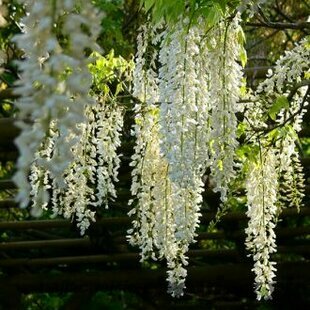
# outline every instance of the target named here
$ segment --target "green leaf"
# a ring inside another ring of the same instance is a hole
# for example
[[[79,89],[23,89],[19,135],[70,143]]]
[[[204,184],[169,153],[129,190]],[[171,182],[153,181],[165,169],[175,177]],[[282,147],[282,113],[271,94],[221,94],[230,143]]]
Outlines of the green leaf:
[[[237,131],[236,133],[238,138],[239,138],[244,134],[245,134],[247,127],[248,127],[246,123],[244,122],[242,122],[238,124]]]
[[[240,55],[239,55],[242,66],[244,68],[247,62],[247,55],[246,51],[244,47],[241,47],[240,50]]]
[[[242,78],[242,83],[240,89],[240,93],[241,97],[245,96],[247,93],[247,82],[245,77]]]
[[[278,128],[271,130],[267,135],[269,141],[274,141],[282,134],[281,132],[281,128]]]
[[[244,32],[242,29],[241,27],[237,34],[238,43],[241,45],[243,45],[245,43],[246,39]]]
[[[117,96],[119,93],[123,91],[123,84],[122,83],[118,83],[116,87],[116,90],[114,95]]]
[[[214,3],[210,6],[208,7],[203,11],[205,11],[205,15],[206,19],[207,22],[210,27],[216,24],[220,19],[222,15],[222,10],[218,3]]]
[[[310,71],[304,73],[304,78],[306,79],[310,79]]]
[[[281,95],[283,96],[279,96],[274,103],[270,108],[268,112],[269,115],[272,120],[275,120],[278,113],[283,109],[289,110],[289,104],[288,100],[285,96]]]
[[[236,149],[236,154],[239,158],[240,160],[245,161],[246,159],[252,162],[254,162],[257,160],[257,156],[259,153],[259,146],[253,145],[245,144]]]
[[[225,13],[227,5],[227,0],[218,0],[219,7],[221,8],[223,15]]]
[[[155,0],[144,0],[144,6],[146,11],[148,11],[154,6]]]
[[[295,139],[296,141],[299,140],[299,137],[296,131],[293,127],[292,125],[288,124],[286,124],[286,127],[289,135]]]

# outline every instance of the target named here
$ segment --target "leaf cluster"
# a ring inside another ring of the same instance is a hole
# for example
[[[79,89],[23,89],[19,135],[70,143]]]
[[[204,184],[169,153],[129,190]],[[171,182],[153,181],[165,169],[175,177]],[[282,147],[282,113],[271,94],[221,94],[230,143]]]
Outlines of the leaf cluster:
[[[116,98],[121,92],[123,92],[126,86],[130,81],[130,73],[133,67],[133,62],[125,60],[122,56],[115,56],[113,48],[105,57],[96,52],[92,53],[91,56],[94,60],[89,66],[89,68],[93,78],[93,83],[92,90],[95,94],[99,94],[104,97],[108,96]]]
[[[202,17],[210,27],[211,27],[219,21],[221,17],[226,16],[230,13],[234,11],[240,2],[236,0],[171,0],[167,1],[161,0],[140,0],[141,7],[145,7],[143,8],[152,15],[152,22],[157,23],[163,19],[168,24],[172,25],[176,23],[180,16],[186,16],[190,17],[192,23],[196,23],[200,21],[197,19]]]
[[[99,45],[104,49],[104,53],[108,53],[112,49],[114,49],[116,55],[121,55],[126,58],[133,53],[133,47],[131,35],[131,28],[134,27],[135,11],[134,5],[129,4],[130,0],[112,0],[108,1],[104,0],[92,0],[93,3],[98,9],[104,13],[104,17],[101,22],[102,29],[101,34],[98,40]]]

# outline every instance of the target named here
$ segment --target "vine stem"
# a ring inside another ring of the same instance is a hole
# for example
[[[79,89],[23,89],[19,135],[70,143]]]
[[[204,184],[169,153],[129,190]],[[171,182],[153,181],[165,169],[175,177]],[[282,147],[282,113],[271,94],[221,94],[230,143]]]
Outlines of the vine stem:
[[[263,205],[263,227],[265,227],[265,186],[264,179],[265,181],[264,168],[264,162],[262,154],[262,147],[260,139],[258,139],[259,149],[259,155],[260,167],[262,179],[262,187],[263,195],[262,199]]]

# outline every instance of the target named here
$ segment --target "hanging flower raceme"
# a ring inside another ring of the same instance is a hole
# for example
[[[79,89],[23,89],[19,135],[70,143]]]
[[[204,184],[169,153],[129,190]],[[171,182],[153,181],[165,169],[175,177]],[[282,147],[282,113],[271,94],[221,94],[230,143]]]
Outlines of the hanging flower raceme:
[[[265,107],[269,112],[269,116],[274,119],[277,127],[282,127],[283,134],[277,137],[276,145],[278,150],[280,160],[279,165],[279,169],[283,180],[279,196],[280,204],[282,199],[282,205],[286,204],[300,208],[304,195],[304,178],[297,148],[297,134],[301,131],[303,116],[306,112],[306,108],[308,104],[309,86],[306,85],[306,77],[310,72],[309,57],[310,59],[310,48],[307,39],[304,39],[290,51],[286,51],[284,55],[278,60],[273,71],[269,72],[269,75],[265,81],[259,85],[257,93],[268,97]]]
[[[310,51],[307,41],[303,40],[295,48],[288,52],[277,61],[274,72],[269,72],[267,79],[259,85],[257,91],[246,106],[245,119],[248,126],[247,138],[252,144],[252,149],[260,148],[260,159],[252,162],[248,168],[246,187],[247,191],[249,224],[246,230],[248,236],[246,242],[247,248],[251,250],[255,263],[253,271],[256,275],[255,282],[257,297],[266,299],[271,298],[276,270],[270,257],[276,250],[274,228],[282,208],[286,206],[293,206],[300,208],[304,195],[304,178],[296,145],[297,134],[301,129],[302,117],[306,111],[308,90],[304,79],[309,71],[309,63]],[[265,144],[265,148],[260,146]],[[281,187],[277,185],[281,182]],[[273,125],[269,124],[273,121]]]
[[[258,86],[257,93],[263,92],[270,95],[275,91],[280,94],[282,93],[286,94],[290,91],[290,87],[296,86],[296,82],[301,83],[306,79],[310,71],[309,65],[310,49],[309,42],[307,38],[305,38],[295,46],[292,50],[288,51],[278,59],[275,66],[273,70],[269,70],[266,80]],[[303,86],[301,85],[297,85],[298,87]]]
[[[281,210],[284,206],[297,207],[299,210],[303,203],[305,187],[305,182],[304,175],[300,160],[300,156],[298,152],[297,139],[298,132],[302,129],[301,126],[303,116],[306,112],[305,106],[309,103],[303,99],[306,97],[306,89],[302,88],[292,98],[288,111],[281,111],[278,115],[276,122],[279,126],[284,123],[291,115],[295,115],[289,124],[284,126],[282,130],[284,134],[274,142],[278,152],[279,162],[279,170],[281,181],[281,187],[279,191],[278,203]]]
[[[163,187],[165,180],[163,171],[167,165],[164,162],[160,153],[159,139],[158,108],[156,104],[158,101],[158,92],[155,62],[157,53],[149,44],[150,36],[148,26],[141,27],[141,31],[138,37],[138,48],[136,56],[136,64],[133,76],[133,93],[137,100],[134,108],[135,116],[135,122],[132,132],[136,139],[131,165],[133,167],[131,193],[137,200],[137,204],[129,213],[130,216],[135,215],[136,219],[133,222],[133,229],[129,230],[129,242],[133,245],[138,245],[141,250],[141,262],[150,257],[157,259],[154,231],[155,232],[154,226],[160,224],[164,224],[162,220],[157,222],[155,207],[159,212],[162,204],[161,200],[165,194]],[[149,67],[146,66],[145,57],[147,50],[150,50],[151,56],[151,61]],[[160,242],[158,240],[157,244],[159,248]],[[135,203],[134,199],[130,204]],[[152,193],[155,189],[157,193]],[[158,237],[161,232],[157,232]]]
[[[169,286],[172,294],[177,296],[183,293],[186,271],[183,267],[186,258],[182,256],[186,253],[187,249],[177,237],[176,232],[176,215],[174,211],[176,188],[169,179],[169,164],[161,153],[158,98],[158,90],[155,64],[157,54],[154,48],[161,34],[157,34],[150,38],[148,29],[145,25],[138,37],[138,49],[136,57],[136,65],[134,73],[134,94],[138,100],[135,106],[135,124],[132,132],[136,137],[135,153],[132,157],[132,164],[133,168],[131,193],[136,197],[132,202],[136,204],[129,214],[136,217],[133,221],[133,227],[129,232],[129,242],[133,245],[138,245],[141,250],[141,261],[151,258],[155,260],[159,258],[165,258],[169,269],[168,274]],[[151,54],[148,68],[145,62],[144,56],[148,50]]]
[[[208,72],[208,57],[206,48],[201,48],[203,30],[197,26],[191,26],[188,19],[182,20],[172,29],[166,30],[161,45],[159,57],[160,64],[159,73],[160,127],[161,140],[160,145],[163,156],[168,162],[167,176],[171,182],[172,210],[175,232],[175,240],[178,254],[172,259],[167,259],[169,269],[172,269],[168,273],[169,291],[175,297],[183,294],[186,271],[184,267],[188,264],[186,255],[190,243],[194,241],[199,221],[203,187],[202,176],[206,169],[208,161],[208,153],[210,104],[208,88],[209,77]]]
[[[51,121],[50,127],[48,131],[48,135],[45,139],[40,148],[35,154],[34,160],[32,164],[30,169],[30,173],[29,177],[31,189],[30,193],[31,205],[31,214],[36,217],[42,216],[43,210],[47,210],[48,202],[50,197],[44,197],[50,192],[51,186],[51,177],[50,172],[43,167],[37,164],[37,160],[44,158],[44,160],[48,161],[51,159],[53,152],[58,133],[55,127],[55,123]]]
[[[261,147],[259,151],[258,157],[255,162],[252,162],[249,168],[246,181],[247,203],[248,208],[247,215],[249,218],[248,226],[246,230],[247,237],[245,242],[247,249],[251,251],[255,263],[253,270],[255,274],[255,289],[258,301],[262,298],[269,299],[272,295],[276,268],[275,267],[275,262],[271,261],[270,255],[276,251],[276,236],[274,230],[276,225],[277,213],[277,208],[278,176],[277,163],[278,159],[275,150]]]
[[[54,214],[62,215],[66,218],[75,220],[82,234],[84,234],[91,221],[95,221],[95,209],[103,205],[108,209],[109,201],[117,197],[114,182],[118,182],[118,171],[120,164],[120,155],[116,152],[121,143],[120,139],[123,126],[123,112],[121,107],[115,104],[109,102],[107,103],[98,101],[95,105],[85,107],[85,115],[87,119],[87,123],[79,124],[81,132],[80,142],[71,149],[74,156],[74,160],[64,172],[64,180],[68,186],[65,189],[59,188],[55,180],[49,171],[44,168],[37,165],[35,160],[32,164],[30,178],[31,190],[30,194],[32,203],[31,210],[33,214],[39,216],[45,208],[47,210],[47,203],[42,203],[40,191],[52,192],[52,209]],[[59,132],[52,126],[50,130],[50,136],[42,146],[35,159],[43,157],[47,160],[51,160],[55,145]]]
[[[169,175],[171,180],[183,188],[196,186],[193,184],[197,174],[204,170],[208,159],[208,152],[207,145],[209,128],[207,128],[210,110],[210,106],[209,94],[203,86],[206,86],[208,82],[208,74],[207,70],[208,60],[207,55],[204,51],[200,49],[201,38],[202,34],[198,27],[192,27],[189,25],[190,21],[186,19],[181,21],[169,31],[166,31],[160,51],[159,59],[160,63],[159,74],[159,88],[161,140],[161,147],[163,154],[167,159],[169,163]]]
[[[279,158],[278,167],[282,184],[279,194],[279,206],[289,205],[300,208],[304,195],[304,179],[296,144],[298,132],[302,129],[301,125],[303,116],[305,114],[308,101],[307,97],[309,92],[308,87],[305,82],[306,77],[310,70],[309,65],[310,49],[306,40],[302,40],[295,48],[285,53],[277,62],[274,70],[269,72],[266,80],[259,85],[256,93],[252,99],[253,102],[248,102],[245,117],[249,126],[248,136],[254,144],[259,134],[262,139],[268,140],[275,145]],[[267,125],[270,120],[274,121],[274,128]],[[264,131],[269,134],[261,136]]]
[[[133,132],[136,137],[135,153],[132,158],[133,174],[132,194],[137,198],[137,204],[129,214],[136,216],[129,238],[130,242],[140,246],[142,261],[150,257],[154,259],[163,258],[167,259],[169,291],[173,296],[181,296],[185,287],[186,267],[188,263],[187,253],[190,243],[194,242],[199,221],[204,184],[201,180],[209,164],[219,165],[219,162],[225,160],[222,152],[222,158],[214,158],[217,153],[216,138],[229,143],[223,152],[232,152],[229,163],[224,163],[225,168],[230,165],[229,171],[233,171],[233,155],[236,145],[235,135],[237,104],[241,76],[241,68],[237,61],[240,55],[240,40],[235,44],[235,40],[240,36],[239,18],[238,15],[227,29],[227,43],[223,32],[211,31],[205,33],[206,26],[201,18],[198,24],[192,25],[190,20],[180,18],[178,23],[163,30],[159,28],[153,31],[144,26],[138,37],[138,45],[134,75],[134,96],[140,101],[135,105],[136,121]],[[216,178],[219,188],[224,188],[232,177],[233,173],[227,175],[223,173]],[[223,64],[223,57],[215,58],[215,50],[220,46],[223,51],[226,43],[230,46],[224,51],[227,63]],[[231,70],[232,76],[224,81],[224,69]],[[219,43],[210,50],[209,40]],[[227,87],[223,95],[220,91],[220,87]],[[217,85],[212,94],[210,85]],[[223,131],[227,135],[223,138],[215,134],[223,135]],[[155,47],[159,46],[158,57]],[[211,96],[221,96],[218,100]],[[225,129],[216,130],[219,126]],[[159,69],[155,67],[159,62]]]
[[[98,49],[95,42],[100,30],[100,17],[98,13],[89,2],[81,1],[66,1],[22,0],[28,12],[22,21],[23,27],[23,34],[15,36],[15,40],[25,54],[25,59],[19,62],[19,67],[21,71],[21,79],[17,82],[16,94],[21,96],[18,103],[20,121],[16,124],[22,129],[21,135],[17,138],[16,143],[20,151],[20,156],[18,162],[18,171],[15,175],[14,180],[19,188],[17,199],[22,207],[27,207],[29,200],[30,186],[28,180],[28,175],[31,163],[36,156],[36,165],[48,170],[54,179],[58,187],[63,188],[67,185],[63,178],[64,171],[72,164],[74,156],[72,150],[79,141],[85,121],[84,112],[84,106],[94,102],[89,96],[89,91],[91,84],[91,76],[88,69],[89,58],[85,57],[85,48]],[[40,149],[44,144],[48,144],[49,136],[52,122],[58,133],[54,138],[52,157],[41,156]],[[41,196],[40,200],[45,204],[49,201],[49,196],[47,190],[38,190]],[[64,39],[60,39],[60,31]]]
[[[221,200],[225,202],[230,181],[235,178],[235,167],[236,165],[234,161],[235,151],[238,145],[236,133],[237,127],[237,120],[236,113],[242,110],[243,107],[239,103],[241,83],[243,75],[241,66],[238,62],[243,51],[243,32],[240,24],[240,16],[239,14],[231,21],[222,21],[213,31],[211,44],[213,44],[209,54],[211,66],[210,67],[210,95],[212,108],[211,125],[211,174],[216,185],[215,190],[221,192]]]
[[[174,28],[167,31],[163,39],[159,56],[161,66],[159,70],[159,84],[161,151],[168,164],[168,176],[172,184],[173,212],[176,230],[175,236],[180,248],[180,255],[184,256],[190,243],[194,241],[195,231],[199,224],[201,197],[203,189],[202,175],[206,169],[208,157],[208,136],[209,132],[208,123],[210,110],[208,92],[203,87],[209,82],[206,67],[207,61],[202,58],[207,56],[199,47],[202,35],[201,29],[195,26],[191,28],[189,19],[180,20]]]
[[[85,105],[84,110],[85,122],[78,125],[81,132],[80,141],[70,149],[75,157],[68,168],[64,170],[63,176],[66,188],[59,187],[53,175],[44,167],[38,165],[36,159],[32,165],[30,177],[32,190],[31,189],[32,213],[39,215],[47,207],[47,203],[42,205],[40,198],[40,190],[51,193],[52,197],[52,210],[55,215],[62,215],[66,218],[74,220],[83,235],[91,222],[95,220],[96,208],[104,206],[108,208],[110,202],[116,198],[116,191],[114,183],[118,181],[118,172],[120,165],[120,155],[118,149],[121,143],[121,137],[123,126],[123,119],[124,109],[117,101],[117,94],[123,90],[123,84],[129,81],[127,74],[132,62],[128,62],[121,57],[115,57],[112,50],[105,58],[96,53],[92,55],[93,63],[89,65],[91,72],[94,76],[91,92],[96,104]],[[47,161],[51,159],[55,150],[55,142],[58,138],[59,131],[53,121],[46,143],[42,144],[36,158],[44,157]],[[112,83],[121,80],[114,89],[110,90],[108,82]],[[110,72],[114,72],[117,67],[117,76],[112,76]]]
[[[83,128],[81,128],[82,134],[80,143],[73,148],[74,160],[73,162],[64,173],[64,180],[68,185],[66,189],[61,189],[56,186],[53,189],[53,213],[62,215],[66,218],[71,219],[75,219],[82,235],[93,221],[95,221],[95,212],[97,207],[105,206],[107,209],[109,205],[109,201],[116,197],[116,192],[114,182],[118,182],[118,171],[120,164],[120,158],[117,149],[120,145],[120,139],[123,126],[123,112],[121,107],[109,102],[107,103],[98,101],[95,105],[87,107],[85,113],[88,120],[88,124],[82,124]]]

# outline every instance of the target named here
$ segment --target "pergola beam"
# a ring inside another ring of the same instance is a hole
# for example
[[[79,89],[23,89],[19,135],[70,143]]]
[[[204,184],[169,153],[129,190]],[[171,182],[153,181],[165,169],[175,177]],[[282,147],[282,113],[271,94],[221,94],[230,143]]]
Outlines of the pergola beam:
[[[91,290],[109,289],[127,289],[127,290],[159,288],[165,291],[166,275],[166,269],[151,270],[138,269],[136,270],[125,270],[98,272],[90,272],[51,274],[24,274],[12,275],[0,278],[0,285],[4,283],[9,286],[14,287],[22,293],[49,292],[71,292],[78,291],[84,288]],[[231,264],[225,264],[205,265],[202,267],[189,267],[186,283],[188,287],[212,287],[216,286],[239,290],[246,287],[250,292],[254,277],[251,272],[252,264],[234,263]],[[307,283],[310,276],[310,262],[293,262],[278,263],[277,268],[278,268],[277,279],[278,283],[290,281],[290,285]]]
[[[0,230],[14,230],[37,229],[67,228],[72,227],[72,223],[68,220],[60,219],[54,219],[52,220],[37,220],[15,221],[10,221],[0,222]],[[91,225],[95,227],[97,226],[110,227],[130,225],[132,219],[128,217],[108,217],[106,218],[101,218],[96,222]],[[310,207],[306,206],[301,208],[299,213],[296,208],[290,208],[284,209],[280,216],[282,218],[286,217],[297,216],[306,216],[310,215]],[[246,220],[247,218],[244,212],[230,212],[223,216],[222,221],[231,221]],[[201,221],[203,223],[207,223],[211,220],[214,219],[215,213],[210,212],[203,215]]]

